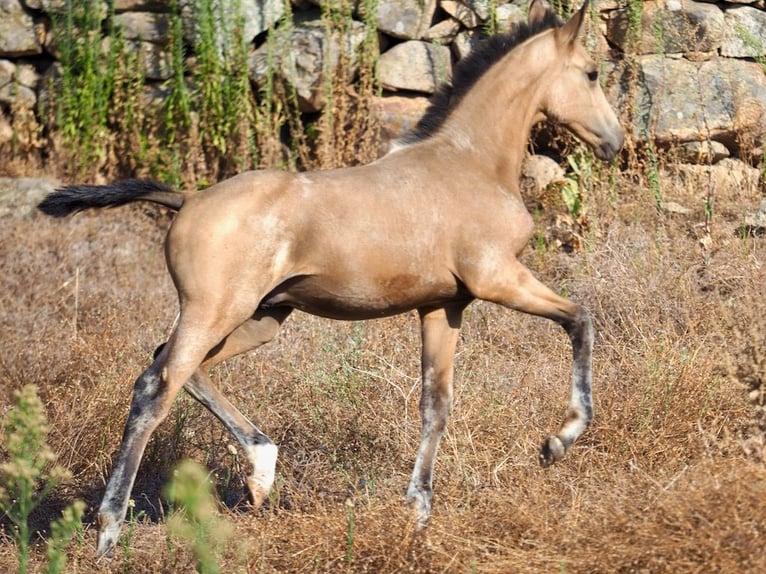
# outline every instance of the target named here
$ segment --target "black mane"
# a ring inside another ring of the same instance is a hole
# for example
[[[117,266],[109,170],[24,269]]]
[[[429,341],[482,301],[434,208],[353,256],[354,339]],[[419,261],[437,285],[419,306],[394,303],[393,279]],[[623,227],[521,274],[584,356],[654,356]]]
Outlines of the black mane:
[[[505,34],[499,34],[488,38],[470,52],[468,56],[461,60],[454,69],[452,79],[441,86],[434,95],[424,114],[410,133],[404,136],[403,143],[409,144],[429,138],[437,132],[452,111],[467,93],[490,68],[514,48],[528,39],[548,29],[563,26],[562,20],[552,11],[547,10],[545,16],[535,24],[520,23]]]

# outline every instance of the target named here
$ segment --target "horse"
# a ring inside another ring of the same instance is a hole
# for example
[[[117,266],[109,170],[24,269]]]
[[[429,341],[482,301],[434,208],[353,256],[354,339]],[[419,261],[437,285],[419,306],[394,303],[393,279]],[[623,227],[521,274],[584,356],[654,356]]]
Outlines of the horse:
[[[70,185],[54,191],[38,205],[43,212],[59,218],[89,208],[114,207],[138,201],[154,202],[176,212],[165,239],[166,263],[179,296],[179,317],[166,343],[158,347],[151,365],[136,379],[124,433],[97,515],[99,556],[114,552],[140,461],[151,434],[165,417],[181,388],[209,409],[237,439],[253,468],[247,482],[254,507],[266,500],[275,478],[278,446],[221,394],[207,374],[211,366],[269,342],[294,309],[336,320],[368,320],[416,310],[419,316],[422,346],[421,438],[405,497],[419,525],[426,525],[432,507],[434,463],[453,401],[453,359],[464,309],[476,299],[556,321],[571,339],[573,357],[570,402],[558,433],[545,437],[538,458],[543,467],[562,459],[593,418],[591,383],[593,332],[589,311],[544,286],[518,259],[533,234],[533,220],[522,200],[519,187],[521,167],[532,126],[545,117],[561,125],[590,147],[599,159],[611,162],[623,145],[624,133],[599,84],[598,68],[579,41],[588,2],[565,23],[539,0],[532,0],[527,20],[509,33],[493,36],[456,66],[451,82],[441,87],[412,133],[396,143],[387,154],[369,164],[325,171],[288,172],[264,169],[241,173],[198,192],[183,192],[151,180],[129,180],[106,185]]]

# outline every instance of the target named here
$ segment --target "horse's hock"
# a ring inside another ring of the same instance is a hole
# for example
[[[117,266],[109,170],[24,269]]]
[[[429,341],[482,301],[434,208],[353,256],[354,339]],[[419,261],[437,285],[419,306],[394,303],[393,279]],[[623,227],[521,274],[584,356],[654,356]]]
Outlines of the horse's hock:
[[[766,121],[766,5],[763,0],[708,3],[689,0],[661,0],[630,3],[624,0],[596,0],[590,12],[589,49],[607,61],[606,88],[634,140],[651,139],[664,148],[687,142],[717,142],[725,146],[724,154],[745,159],[762,156]],[[377,105],[386,139],[397,137],[413,125],[424,109],[424,103],[442,80],[449,77],[454,63],[467,54],[485,29],[506,29],[525,18],[529,0],[379,0],[377,14],[381,52],[378,64],[379,79],[384,91]],[[0,5],[0,145],[13,139],[14,114],[25,108],[35,108],[44,91],[45,78],[55,73],[57,55],[50,18],[64,3],[51,0],[1,0]],[[323,105],[322,73],[325,53],[336,60],[342,45],[352,61],[363,36],[363,16],[357,12],[344,40],[327,35],[319,9],[313,3],[293,1],[294,28],[290,34],[279,36],[301,65],[279,65],[284,80],[295,87],[303,111],[312,112]],[[140,54],[147,87],[157,87],[171,75],[169,16],[171,3],[152,0],[114,0],[114,14],[110,16],[103,1],[104,31],[112,24],[121,30],[129,48]],[[251,76],[255,90],[269,49],[267,39],[284,13],[283,0],[241,0],[244,38],[249,43]],[[195,34],[195,1],[179,1],[185,24],[185,42],[190,48]]]

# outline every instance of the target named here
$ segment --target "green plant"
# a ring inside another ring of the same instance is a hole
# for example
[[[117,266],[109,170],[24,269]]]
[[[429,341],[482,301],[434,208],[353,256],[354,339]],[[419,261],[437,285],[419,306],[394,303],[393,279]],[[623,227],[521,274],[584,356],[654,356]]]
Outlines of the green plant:
[[[584,214],[586,210],[586,202],[585,191],[590,184],[593,174],[593,164],[592,157],[586,152],[582,151],[578,151],[566,157],[570,170],[566,175],[561,190],[562,199],[570,215],[575,219]]]
[[[627,45],[631,51],[634,51],[641,37],[642,30],[643,0],[628,0],[627,5],[628,26],[627,27]]]
[[[135,500],[131,498],[128,503],[128,510],[127,521],[128,525],[124,535],[120,538],[120,546],[122,550],[124,559],[124,563],[123,572],[129,572],[132,566],[132,543],[137,525],[139,525],[145,514],[143,510],[135,512]]]
[[[570,17],[572,10],[572,4],[571,0],[551,0],[551,6],[556,14],[565,19],[567,19]]]
[[[257,100],[253,110],[254,120],[254,139],[257,165],[261,167],[294,167],[298,162],[303,166],[310,166],[310,153],[307,134],[308,130],[301,117],[296,88],[283,80],[281,75],[282,61],[291,57],[291,41],[294,29],[292,7],[289,0],[285,0],[283,13],[278,23],[267,37],[265,48],[265,73],[259,83]],[[288,145],[283,145],[283,136],[284,128],[288,128]]]
[[[61,76],[55,90],[53,128],[63,138],[64,162],[77,176],[96,171],[108,161],[106,150],[109,133],[108,122],[110,103],[113,91],[117,54],[114,41],[116,32],[110,23],[108,30],[110,48],[104,54],[102,38],[102,4],[87,0],[68,0],[63,13],[54,13],[52,20],[53,31],[60,54]],[[113,3],[109,3],[109,12],[113,12]]]
[[[166,496],[175,509],[168,521],[168,528],[172,536],[179,538],[191,544],[197,564],[197,571],[203,574],[215,574],[219,572],[219,557],[226,542],[233,535],[232,527],[218,513],[209,480],[205,469],[193,461],[185,460],[179,464],[173,474],[173,478],[165,490]]]
[[[482,27],[482,32],[484,36],[490,37],[498,33],[498,23],[497,8],[498,0],[489,0],[488,5],[488,16]]]
[[[185,47],[183,37],[183,25],[177,0],[172,0],[171,5],[169,38],[171,74],[165,84],[169,94],[163,102],[162,119],[163,147],[170,151],[164,154],[158,154],[152,161],[152,171],[166,181],[176,186],[181,186],[183,166],[190,146],[192,119],[192,96],[186,80]]]
[[[30,515],[60,482],[70,477],[70,472],[55,463],[56,456],[47,443],[46,438],[49,430],[43,405],[37,394],[37,386],[27,385],[14,392],[15,404],[4,417],[2,426],[3,434],[3,449],[7,457],[0,467],[0,509],[13,524],[12,532],[18,546],[19,573],[27,573],[29,560]],[[79,501],[66,508],[62,517],[53,524],[53,535],[48,549],[49,555],[53,559],[48,571],[56,572],[66,564],[62,549],[77,529],[85,505]]]
[[[196,23],[194,47],[197,63],[193,71],[193,79],[196,90],[194,97],[200,118],[199,135],[205,158],[208,178],[216,179],[248,167],[253,115],[247,56],[247,46],[243,36],[244,21],[239,0],[231,3],[215,2],[211,0],[194,0]]]
[[[114,161],[114,165],[107,166],[107,170],[115,170],[121,173],[131,173],[144,167],[149,156],[151,142],[147,134],[147,115],[144,103],[145,78],[140,52],[125,42],[121,33],[117,31],[113,38],[113,48],[115,53],[120,54],[115,67],[109,117],[109,129],[119,137],[111,138]]]
[[[65,570],[67,562],[65,550],[71,539],[76,535],[82,536],[82,517],[86,506],[83,501],[77,500],[63,510],[62,516],[51,523],[51,535],[46,548],[46,554],[48,562],[45,572],[47,574],[57,574]]]

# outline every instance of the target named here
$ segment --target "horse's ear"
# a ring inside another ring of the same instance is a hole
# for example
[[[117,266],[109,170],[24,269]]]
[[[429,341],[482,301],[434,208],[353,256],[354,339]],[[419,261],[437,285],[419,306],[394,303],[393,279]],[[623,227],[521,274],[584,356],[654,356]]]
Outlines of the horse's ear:
[[[574,14],[566,24],[558,30],[558,39],[564,44],[573,44],[576,40],[581,30],[589,3],[589,0],[585,0],[584,4],[578,12]]]
[[[543,0],[532,0],[529,6],[528,19],[528,25],[533,26],[542,21],[545,16],[547,12],[547,8],[545,5]]]

